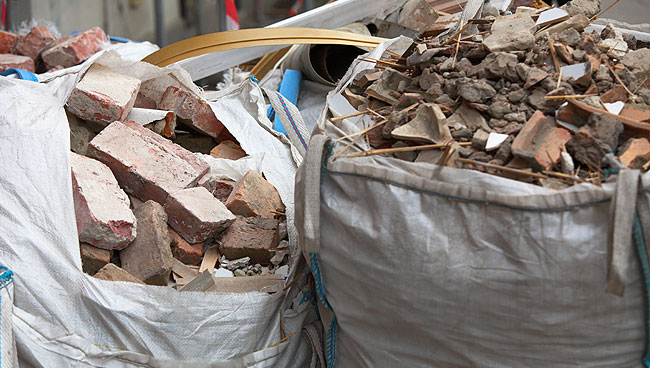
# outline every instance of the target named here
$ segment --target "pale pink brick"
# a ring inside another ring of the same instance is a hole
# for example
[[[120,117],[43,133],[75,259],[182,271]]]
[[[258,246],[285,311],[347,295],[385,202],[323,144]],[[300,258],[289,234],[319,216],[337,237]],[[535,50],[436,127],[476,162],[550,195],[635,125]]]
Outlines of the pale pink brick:
[[[224,126],[216,117],[208,103],[190,93],[184,91],[171,85],[164,93],[157,109],[174,111],[181,122],[205,134],[215,138],[224,130]]]
[[[126,194],[119,186],[110,169],[99,161],[70,152],[74,204],[79,240],[102,249],[123,249],[136,237],[136,220],[130,208],[130,203]]]
[[[16,34],[0,30],[0,54],[9,54],[13,52],[15,44],[20,37]]]
[[[95,122],[105,126],[114,121],[123,121],[133,107],[140,85],[140,80],[117,72],[100,64],[93,64],[75,87],[69,97],[67,103],[68,110],[75,115],[82,119]]]
[[[48,68],[53,68],[57,66],[68,67],[76,65],[86,60],[101,49],[110,42],[102,29],[98,27],[95,27],[82,33],[75,35],[64,41],[46,50],[42,53],[42,57]]]
[[[41,27],[33,27],[27,35],[21,38],[17,41],[16,48],[17,53],[31,58],[36,60],[42,51],[55,44],[56,38],[47,28]]]
[[[235,220],[235,216],[230,212],[222,202],[217,199],[204,187],[196,187],[177,191],[170,194],[166,203],[165,207],[169,220],[169,225],[185,239],[188,243],[198,243],[217,235],[224,230]]]
[[[88,146],[88,155],[96,158],[110,167],[121,186],[127,192],[144,201],[153,200],[161,204],[166,203],[168,194],[186,188],[195,186],[199,179],[208,172],[209,168],[208,164],[187,150],[150,130],[132,121],[112,123],[93,139]]]
[[[17,55],[9,54],[0,54],[0,72],[13,68],[26,70],[31,72],[35,71],[34,61],[30,58],[26,56]]]

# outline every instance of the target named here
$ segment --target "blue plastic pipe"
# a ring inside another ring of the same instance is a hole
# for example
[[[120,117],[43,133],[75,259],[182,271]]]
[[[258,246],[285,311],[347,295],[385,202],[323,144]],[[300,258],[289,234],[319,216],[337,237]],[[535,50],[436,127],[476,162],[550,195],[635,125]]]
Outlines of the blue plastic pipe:
[[[296,105],[300,89],[302,78],[302,73],[298,70],[287,69],[284,73],[282,81],[279,87],[279,92],[285,99]],[[277,114],[276,113],[273,125],[273,129],[277,131],[286,135],[286,132]]]

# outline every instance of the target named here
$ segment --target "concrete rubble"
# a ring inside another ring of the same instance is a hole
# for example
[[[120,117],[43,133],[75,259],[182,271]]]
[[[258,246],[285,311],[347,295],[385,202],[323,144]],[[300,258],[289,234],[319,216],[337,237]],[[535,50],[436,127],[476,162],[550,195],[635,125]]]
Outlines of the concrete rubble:
[[[58,70],[80,64],[94,54],[110,45],[108,37],[99,26],[72,36],[57,37],[46,27],[33,27],[28,33],[22,35],[4,31],[0,31],[0,72],[13,68],[26,70],[32,72],[41,73]]]
[[[274,292],[281,290],[289,261],[285,208],[276,189],[258,172],[253,169],[235,181],[221,176],[198,184],[211,168],[197,153],[208,154],[217,159],[238,160],[248,155],[218,120],[207,101],[180,86],[141,81],[100,64],[93,64],[79,80],[67,100],[66,107],[70,128],[72,179],[83,272],[104,280],[123,281],[173,287],[185,291],[218,291],[243,292],[256,289]],[[43,56],[46,62],[56,56],[62,60],[71,55],[84,55],[78,44],[97,33],[96,28],[61,43]],[[142,85],[146,96],[156,97],[154,103],[142,108],[143,95]],[[222,280],[244,276],[250,282]]]
[[[539,2],[526,2],[527,8],[511,4],[506,13],[489,6],[468,24],[462,24],[453,32],[436,37],[444,28],[434,33],[436,17],[431,18],[431,25],[403,55],[385,53],[373,68],[360,72],[340,95],[348,101],[350,108],[364,114],[378,126],[363,133],[371,149],[364,152],[351,152],[342,157],[356,157],[380,154],[407,160],[482,171],[555,189],[561,189],[580,183],[600,184],[607,180],[615,180],[617,168],[606,156],[611,151],[622,166],[647,171],[650,167],[650,49],[647,44],[610,26],[599,32],[588,30],[589,20],[600,11],[600,2],[593,0],[575,0],[557,9]]]

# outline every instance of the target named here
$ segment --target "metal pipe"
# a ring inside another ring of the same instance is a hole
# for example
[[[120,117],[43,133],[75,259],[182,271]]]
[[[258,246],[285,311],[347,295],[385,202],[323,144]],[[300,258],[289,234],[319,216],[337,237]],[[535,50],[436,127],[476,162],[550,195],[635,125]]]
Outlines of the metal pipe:
[[[163,4],[162,0],[155,0],[154,4],[155,16],[155,25],[156,41],[158,45],[162,48],[167,44],[165,31],[164,20],[164,13]]]

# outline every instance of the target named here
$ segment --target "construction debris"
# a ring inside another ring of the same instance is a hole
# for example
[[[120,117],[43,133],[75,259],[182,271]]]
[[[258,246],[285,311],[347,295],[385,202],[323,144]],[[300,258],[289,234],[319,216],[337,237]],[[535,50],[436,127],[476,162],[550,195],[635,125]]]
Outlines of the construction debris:
[[[109,39],[103,30],[97,27],[75,35],[58,38],[48,29],[43,27],[34,27],[24,36],[0,30],[0,72],[8,69],[15,68],[40,73],[62,69],[76,65],[86,60],[92,55],[110,45]]]
[[[276,189],[258,172],[253,170],[232,179],[211,170],[199,153],[210,153],[215,158],[230,160],[246,159],[246,153],[217,119],[209,104],[195,93],[180,86],[161,87],[168,76],[145,83],[98,63],[91,65],[74,88],[66,104],[71,133],[71,163],[76,215],[78,224],[81,258],[84,272],[106,280],[127,281],[173,287],[185,291],[217,291],[244,292],[252,289],[273,292],[281,290],[288,268],[288,247],[284,205]],[[77,42],[96,31],[92,30],[56,52],[80,52]],[[219,279],[235,277],[264,277],[258,280],[223,284]],[[145,107],[133,107],[148,99],[154,102]],[[210,172],[210,179],[201,181]],[[246,262],[236,259],[246,257]]]
[[[360,72],[341,95],[350,103],[344,108],[336,95],[330,101],[337,111],[332,121],[365,114],[371,125],[361,132],[373,149],[365,152],[351,152],[342,157],[354,157],[384,154],[407,160],[477,170],[529,182],[556,189],[584,182],[599,185],[618,170],[605,157],[612,151],[623,166],[648,170],[650,127],[650,48],[638,48],[635,38],[608,26],[600,33],[585,30],[590,21],[600,10],[600,2],[595,0],[573,0],[559,9],[532,3],[527,8],[514,5],[507,14],[487,6],[482,19],[472,19],[455,33],[436,38],[425,32],[404,55],[385,53],[373,68]],[[338,117],[343,110],[352,111],[343,117]],[[359,137],[353,135],[342,139],[353,140]]]

